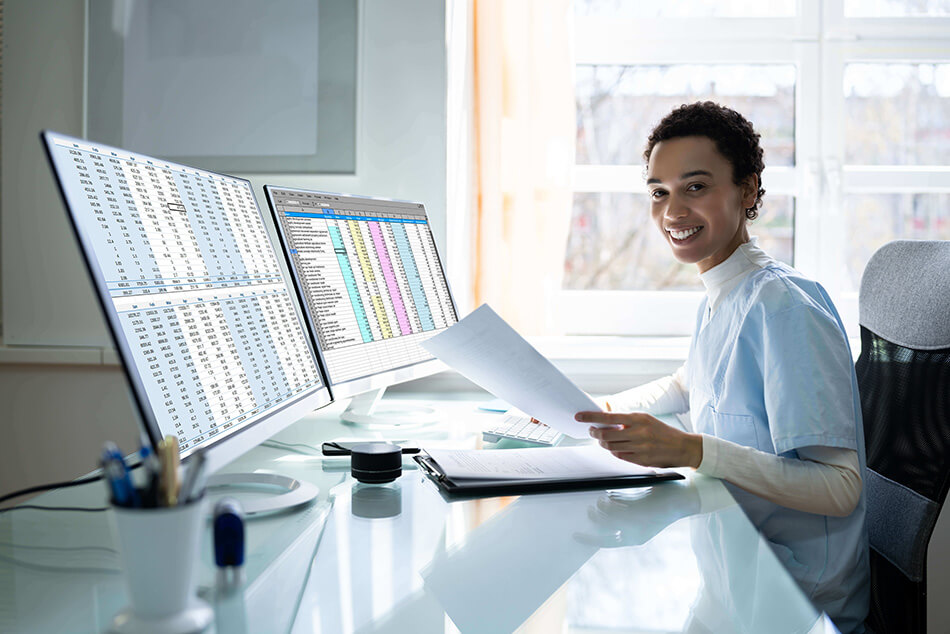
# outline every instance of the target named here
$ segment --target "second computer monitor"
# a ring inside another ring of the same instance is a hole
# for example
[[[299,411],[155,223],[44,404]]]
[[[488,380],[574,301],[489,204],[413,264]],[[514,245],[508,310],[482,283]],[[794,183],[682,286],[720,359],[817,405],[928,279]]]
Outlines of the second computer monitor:
[[[423,205],[418,203],[270,186],[265,186],[266,195],[333,393],[335,398],[343,398],[434,373],[445,367],[421,347],[420,343],[455,323],[458,318]]]

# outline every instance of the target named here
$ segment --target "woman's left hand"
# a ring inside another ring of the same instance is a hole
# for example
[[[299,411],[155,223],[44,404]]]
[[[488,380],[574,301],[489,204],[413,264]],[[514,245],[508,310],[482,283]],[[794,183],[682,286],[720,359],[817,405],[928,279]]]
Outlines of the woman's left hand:
[[[575,414],[575,421],[615,426],[602,428],[590,427],[590,435],[599,441],[599,444],[618,458],[644,466],[665,468],[670,467],[698,467],[702,460],[702,435],[687,433],[674,428],[646,413],[618,413],[586,411]]]

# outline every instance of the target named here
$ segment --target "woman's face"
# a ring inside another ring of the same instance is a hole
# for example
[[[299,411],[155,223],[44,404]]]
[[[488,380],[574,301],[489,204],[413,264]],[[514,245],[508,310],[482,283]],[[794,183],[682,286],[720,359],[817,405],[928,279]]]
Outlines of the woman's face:
[[[663,141],[655,145],[651,154],[647,172],[647,187],[651,202],[651,215],[677,259],[683,262],[696,264],[702,273],[721,263],[731,255],[740,244],[749,240],[744,210],[754,204],[757,191],[757,179],[753,176],[739,187],[733,183],[732,164],[716,150],[715,143],[708,137],[691,136]]]

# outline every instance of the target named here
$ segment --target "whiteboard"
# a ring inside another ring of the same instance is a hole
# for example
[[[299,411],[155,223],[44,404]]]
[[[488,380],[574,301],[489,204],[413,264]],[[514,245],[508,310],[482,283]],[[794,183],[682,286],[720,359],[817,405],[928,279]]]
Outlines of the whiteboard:
[[[90,140],[215,171],[354,173],[355,167],[356,77],[358,3],[354,0],[200,0],[156,2],[137,0],[98,0],[89,4],[87,135]]]

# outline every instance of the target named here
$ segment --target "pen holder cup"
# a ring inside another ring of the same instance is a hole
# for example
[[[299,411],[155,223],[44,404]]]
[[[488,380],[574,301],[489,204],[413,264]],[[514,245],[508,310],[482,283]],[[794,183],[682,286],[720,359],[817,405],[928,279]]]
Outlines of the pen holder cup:
[[[114,532],[117,538],[130,605],[115,616],[112,626],[113,631],[191,632],[201,630],[212,622],[213,612],[208,604],[197,597],[197,565],[200,550],[201,532],[205,527],[205,506],[202,499],[180,506],[152,508],[135,508],[113,507]]]

